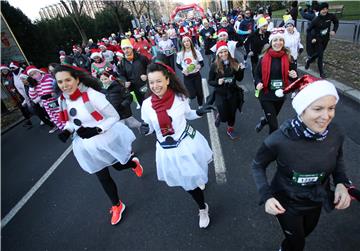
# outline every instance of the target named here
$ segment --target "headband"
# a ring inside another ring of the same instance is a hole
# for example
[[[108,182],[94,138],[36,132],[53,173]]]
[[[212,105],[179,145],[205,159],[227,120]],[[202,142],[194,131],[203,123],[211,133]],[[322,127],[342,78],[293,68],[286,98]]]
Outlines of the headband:
[[[175,71],[169,66],[160,61],[155,61],[155,65],[156,64],[160,65],[164,67],[171,73],[175,75],[176,75]]]

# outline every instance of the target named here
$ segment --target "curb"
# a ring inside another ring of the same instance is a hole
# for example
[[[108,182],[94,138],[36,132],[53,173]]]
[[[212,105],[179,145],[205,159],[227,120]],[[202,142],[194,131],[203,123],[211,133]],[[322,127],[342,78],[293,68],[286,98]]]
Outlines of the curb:
[[[349,86],[345,84],[335,80],[334,79],[326,78],[326,80],[331,81],[329,82],[333,83],[340,93],[356,102],[360,104],[360,91]],[[298,66],[298,70],[299,70],[308,74],[310,74],[316,77],[320,78],[319,73],[315,72],[312,70],[311,69],[305,70],[304,66]]]
[[[21,118],[17,121],[13,123],[7,127],[3,130],[1,130],[1,135],[5,134],[7,132],[15,127],[22,122],[25,121],[25,118],[23,117]]]

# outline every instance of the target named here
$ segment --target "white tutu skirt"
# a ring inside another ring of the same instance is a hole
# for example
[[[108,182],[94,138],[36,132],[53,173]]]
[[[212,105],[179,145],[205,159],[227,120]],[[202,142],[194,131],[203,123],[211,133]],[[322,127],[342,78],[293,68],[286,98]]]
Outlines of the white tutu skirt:
[[[118,162],[125,165],[131,157],[132,143],[136,138],[133,132],[121,122],[116,122],[110,129],[103,133],[88,139],[83,139],[76,135],[73,141],[73,152],[78,162],[83,170],[91,174],[99,171],[106,167]]]
[[[163,149],[159,143],[156,144],[156,156],[157,176],[160,181],[165,181],[169,187],[180,186],[187,191],[192,190],[208,182],[208,165],[212,160],[213,153],[208,144],[207,140],[197,130],[194,139],[189,136],[182,140],[177,148]]]

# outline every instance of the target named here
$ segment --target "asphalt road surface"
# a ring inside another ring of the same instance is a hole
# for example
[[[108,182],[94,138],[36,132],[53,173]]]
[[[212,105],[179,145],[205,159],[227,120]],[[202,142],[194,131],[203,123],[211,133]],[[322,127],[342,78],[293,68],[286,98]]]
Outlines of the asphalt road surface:
[[[197,207],[188,194],[180,188],[170,188],[164,183],[157,180],[155,164],[155,136],[137,136],[134,148],[140,159],[144,168],[144,177],[138,178],[130,169],[119,172],[111,170],[118,187],[120,197],[127,206],[121,222],[115,226],[110,225],[110,215],[108,211],[111,205],[95,177],[82,171],[75,159],[72,152],[64,158],[49,176],[19,209],[4,227],[4,220],[19,202],[47,171],[69,146],[59,141],[55,135],[49,135],[47,127],[39,125],[39,121],[33,117],[34,127],[29,130],[20,125],[3,135],[1,139],[2,149],[1,188],[2,250],[12,251],[37,250],[227,250],[278,250],[283,237],[276,219],[264,212],[263,206],[258,206],[259,197],[252,178],[250,168],[252,159],[261,143],[267,135],[267,127],[259,134],[254,132],[254,127],[262,113],[258,102],[254,95],[250,69],[247,68],[244,80],[239,83],[245,90],[245,102],[242,114],[238,113],[235,129],[240,135],[240,140],[233,141],[228,138],[225,125],[219,125],[218,133],[226,171],[226,182],[217,182],[214,163],[209,164],[209,182],[206,187],[205,198],[210,208],[211,223],[207,229],[199,229],[198,224],[198,212]],[[307,239],[306,250],[360,250],[360,202],[353,202],[349,209],[328,214],[323,212],[317,228]],[[360,113],[359,105],[341,95],[334,120],[347,134],[344,150],[348,173],[354,183],[360,187]],[[208,121],[205,117],[191,122],[210,142]],[[281,122],[295,115],[288,98],[279,116]],[[202,78],[207,78],[208,66],[202,70]],[[139,117],[139,110],[135,110],[135,116]],[[269,170],[270,175],[275,168],[271,166]],[[196,108],[196,103],[192,102],[192,107]]]

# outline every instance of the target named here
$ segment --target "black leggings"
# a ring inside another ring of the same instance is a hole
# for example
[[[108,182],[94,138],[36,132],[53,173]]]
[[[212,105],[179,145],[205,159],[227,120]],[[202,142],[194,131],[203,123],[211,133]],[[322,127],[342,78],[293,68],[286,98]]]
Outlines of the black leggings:
[[[253,80],[255,77],[255,73],[257,65],[259,60],[259,56],[257,55],[253,55],[252,57],[251,55],[251,60],[252,72]]]
[[[39,118],[39,119],[47,125],[51,127],[55,126],[54,125],[51,121],[48,114],[47,113],[45,109],[38,104],[34,104],[33,107],[34,112]]]
[[[197,188],[193,190],[187,191],[192,197],[198,205],[199,207],[199,209],[205,209],[204,195],[202,190],[198,187]]]
[[[280,214],[276,216],[280,224],[285,237],[281,245],[281,251],[302,251],[305,246],[305,239],[315,228],[319,220],[320,215],[321,211],[321,207],[308,211],[303,215],[296,215],[292,214],[287,211],[283,214]]]
[[[309,63],[311,63],[315,61],[317,57],[317,62],[320,75],[324,73],[323,68],[323,60],[324,52],[327,46],[328,42],[328,40],[323,40],[325,41],[321,41],[317,42],[316,47],[316,52],[315,52],[309,57],[308,62]]]
[[[266,117],[266,121],[269,126],[269,133],[270,135],[273,131],[277,130],[278,126],[277,116],[279,113],[281,109],[284,102],[284,100],[274,101],[264,101],[260,100],[261,105]]]
[[[200,106],[202,105],[204,100],[204,96],[202,88],[202,82],[201,75],[198,71],[197,73],[191,74],[187,76],[184,75],[184,83],[189,93],[189,98],[192,99],[197,98],[198,105]]]
[[[103,188],[106,194],[107,194],[111,201],[112,205],[116,205],[119,203],[119,199],[117,187],[115,183],[110,174],[109,169],[108,167],[105,168],[95,173]],[[118,171],[130,168],[134,168],[136,167],[136,163],[132,160],[133,156],[126,164],[122,165],[122,164],[118,162],[112,165]]]

